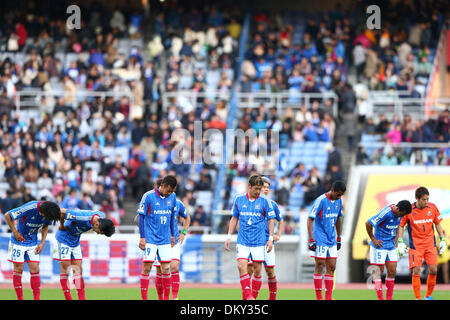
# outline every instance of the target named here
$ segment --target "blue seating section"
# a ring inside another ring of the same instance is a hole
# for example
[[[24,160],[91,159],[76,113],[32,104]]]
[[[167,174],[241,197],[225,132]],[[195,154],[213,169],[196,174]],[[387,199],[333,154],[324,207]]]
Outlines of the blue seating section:
[[[294,142],[291,144],[286,171],[283,173],[286,174],[300,162],[304,163],[307,170],[311,169],[315,165],[323,176],[326,170],[326,167],[328,159],[328,154],[325,148],[326,142],[315,142],[307,141],[305,142]]]

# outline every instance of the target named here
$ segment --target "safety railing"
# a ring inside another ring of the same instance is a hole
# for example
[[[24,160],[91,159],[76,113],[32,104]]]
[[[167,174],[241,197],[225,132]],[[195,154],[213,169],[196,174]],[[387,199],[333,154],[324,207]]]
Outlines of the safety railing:
[[[304,104],[309,110],[314,100],[318,100],[321,105],[325,100],[330,99],[332,104],[332,110],[333,116],[337,116],[338,110],[337,106],[338,100],[338,96],[332,91],[317,93],[306,93],[290,91],[285,91],[276,93],[258,92],[237,92],[237,103],[239,108],[256,108],[263,104],[270,107],[275,107],[280,110],[290,106],[294,109],[298,109]],[[213,103],[218,103],[221,101],[229,101],[231,97],[231,91],[222,91],[218,90],[203,92],[195,92],[191,90],[181,90],[177,91],[165,92],[162,97],[163,110],[167,110],[170,106],[175,105],[184,108],[191,109],[195,109],[198,100],[207,98]]]
[[[25,110],[34,112],[33,115],[39,117],[35,120],[39,122],[44,112],[49,109],[50,101],[54,99],[55,104],[58,97],[63,97],[71,102],[67,106],[74,109],[78,108],[80,104],[90,99],[99,98],[103,101],[108,97],[112,97],[115,101],[124,97],[129,98],[130,108],[134,105],[134,99],[132,93],[120,93],[112,91],[99,91],[77,90],[76,92],[72,92],[63,90],[50,90],[50,91],[31,89],[24,89],[16,92],[14,97],[15,109],[12,115],[19,114]],[[45,105],[43,102],[43,98],[45,98],[46,103],[49,103],[49,105]],[[131,118],[131,111],[130,116]]]

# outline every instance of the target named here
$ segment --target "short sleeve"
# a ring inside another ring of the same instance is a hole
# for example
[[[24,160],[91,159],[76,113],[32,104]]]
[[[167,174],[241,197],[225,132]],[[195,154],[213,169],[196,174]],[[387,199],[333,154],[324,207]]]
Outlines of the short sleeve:
[[[238,198],[236,197],[233,203],[232,210],[231,208],[232,212],[232,216],[236,218],[239,218],[239,210],[237,202],[238,202],[237,200]]]
[[[269,200],[265,198],[265,210],[267,213],[267,219],[271,219],[276,218],[276,215],[273,207],[270,200],[269,202]]]
[[[314,201],[313,206],[311,209],[310,213],[308,215],[309,218],[315,219],[318,212],[319,213],[322,209],[322,199],[319,199],[319,198]]]
[[[434,216],[434,220],[433,221],[435,225],[436,225],[442,222],[443,219],[438,208],[433,204],[431,205],[432,207]]]
[[[407,223],[408,225],[409,219],[409,215],[404,215],[406,216],[403,216],[401,220],[399,225],[400,227],[404,227]]]
[[[149,202],[148,198],[149,198],[147,194],[144,194],[142,198],[138,207],[137,213],[145,215],[148,210],[148,206]]]

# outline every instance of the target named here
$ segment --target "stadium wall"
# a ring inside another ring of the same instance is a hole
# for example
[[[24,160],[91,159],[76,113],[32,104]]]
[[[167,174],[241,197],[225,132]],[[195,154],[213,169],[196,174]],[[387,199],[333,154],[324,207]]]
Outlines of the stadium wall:
[[[83,255],[82,265],[84,278],[87,283],[139,283],[139,277],[142,266],[142,251],[138,248],[139,234],[115,234],[110,238],[92,233],[82,234],[80,243]],[[226,251],[224,245],[227,235],[188,235],[181,250],[180,281],[188,282],[217,283],[239,283],[239,279],[236,260],[235,246],[236,236],[232,239],[231,251]],[[280,282],[293,282],[297,281],[299,237],[294,235],[284,235],[280,242],[276,244],[277,270],[277,277]],[[42,283],[58,283],[60,270],[59,262],[53,259],[53,250],[57,248],[54,234],[48,234],[44,248],[40,256],[40,274]],[[8,247],[11,233],[0,233],[0,283],[12,283],[13,264],[7,260]],[[23,282],[29,283],[30,276],[27,264],[24,265]],[[151,279],[155,277],[155,268],[152,268]]]

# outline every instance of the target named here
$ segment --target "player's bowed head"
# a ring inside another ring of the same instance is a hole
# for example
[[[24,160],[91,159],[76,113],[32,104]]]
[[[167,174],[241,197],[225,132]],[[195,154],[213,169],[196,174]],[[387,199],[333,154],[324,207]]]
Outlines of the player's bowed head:
[[[177,185],[177,181],[175,176],[169,175],[163,178],[158,189],[158,190],[162,196],[166,197],[168,196],[175,191]]]
[[[263,186],[264,184],[263,178],[259,175],[254,175],[249,178],[248,187],[248,189],[249,197],[253,199],[257,198],[260,194]]]
[[[96,233],[100,234],[104,234],[105,236],[110,237],[115,233],[115,227],[113,221],[110,219],[104,218],[100,218],[96,217],[98,218],[93,220],[93,229]]]
[[[49,201],[42,201],[40,202],[39,203],[39,211],[40,213],[45,219],[54,224],[56,221],[60,221],[60,216],[61,212],[60,207],[56,203]]]
[[[412,212],[412,207],[411,203],[407,200],[402,200],[397,203],[397,204],[393,206],[393,210],[394,214],[398,216],[398,217],[402,217]]]
[[[332,200],[337,200],[341,198],[345,192],[346,190],[346,186],[344,182],[339,180],[336,180],[332,185],[330,190],[327,194],[331,201]]]

